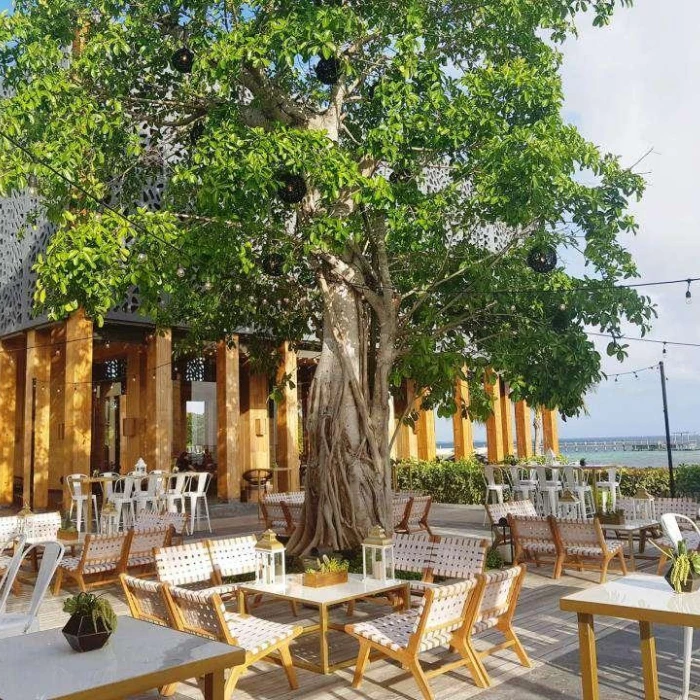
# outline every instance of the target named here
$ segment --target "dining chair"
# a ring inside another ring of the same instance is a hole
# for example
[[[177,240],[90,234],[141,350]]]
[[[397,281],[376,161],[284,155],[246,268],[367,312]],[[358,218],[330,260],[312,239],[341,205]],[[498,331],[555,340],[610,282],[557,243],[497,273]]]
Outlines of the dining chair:
[[[91,491],[91,485],[84,483],[85,477],[82,473],[73,474],[67,475],[65,479],[68,488],[70,499],[69,516],[72,520],[74,511],[77,532],[81,532],[83,519],[83,508],[87,506],[87,499],[92,498],[92,514],[95,521],[95,526],[98,527],[98,517],[97,498]]]

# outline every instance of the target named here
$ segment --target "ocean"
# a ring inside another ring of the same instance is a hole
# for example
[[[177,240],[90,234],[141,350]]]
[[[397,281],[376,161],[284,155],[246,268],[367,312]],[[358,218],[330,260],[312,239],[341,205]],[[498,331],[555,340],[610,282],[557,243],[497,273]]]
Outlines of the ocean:
[[[567,449],[567,442],[576,442],[580,445],[583,440],[575,441],[560,440],[561,454],[576,465],[583,457],[588,464],[617,465],[635,467],[667,467],[667,455],[665,449],[649,451],[611,450],[587,450],[580,447],[575,450]],[[681,464],[700,464],[700,450],[672,450],[672,457],[674,466]],[[453,442],[437,442],[438,454],[443,457],[452,454]],[[477,452],[485,451],[485,443],[474,442]],[[609,438],[610,443],[615,439]]]

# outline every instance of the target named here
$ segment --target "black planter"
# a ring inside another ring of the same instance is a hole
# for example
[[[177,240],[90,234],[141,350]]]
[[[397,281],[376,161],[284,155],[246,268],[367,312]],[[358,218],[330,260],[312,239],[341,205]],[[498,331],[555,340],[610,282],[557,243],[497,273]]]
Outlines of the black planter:
[[[685,582],[681,587],[681,593],[691,593],[700,590],[700,576],[691,570]],[[671,582],[671,575],[672,565],[667,571],[664,577],[671,588],[675,591],[675,589]]]
[[[64,636],[72,648],[78,652],[82,652],[96,650],[102,648],[107,642],[112,632],[107,630],[101,620],[97,620],[97,627],[94,627],[92,618],[86,616],[72,615],[62,630]]]

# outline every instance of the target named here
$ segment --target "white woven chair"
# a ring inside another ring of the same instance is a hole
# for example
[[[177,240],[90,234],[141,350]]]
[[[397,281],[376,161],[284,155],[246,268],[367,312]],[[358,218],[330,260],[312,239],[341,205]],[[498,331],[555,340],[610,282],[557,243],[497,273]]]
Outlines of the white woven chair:
[[[255,535],[246,536],[212,539],[206,541],[213,566],[216,584],[222,584],[225,577],[256,573],[257,563],[255,548],[257,541]]]
[[[526,570],[525,566],[516,566],[503,570],[478,575],[478,583],[469,614],[470,622],[468,632],[469,638],[494,629],[500,631],[505,638],[504,642],[476,652],[482,677],[491,685],[491,679],[481,659],[494,653],[512,647],[522,665],[531,668],[532,664],[513,628],[512,623],[519,595],[525,576]]]
[[[561,564],[564,554],[553,532],[549,517],[541,517],[521,516],[510,514],[507,516],[514,547],[514,564],[518,564],[524,561],[533,561],[538,568],[543,561],[550,562],[554,565],[552,578],[558,578],[561,574]]]
[[[616,557],[623,576],[627,573],[622,542],[610,541],[606,540],[598,518],[591,521],[585,520],[557,519],[550,516],[551,526],[560,551],[563,555],[559,560],[555,578],[566,568],[572,567],[580,571],[584,568],[589,568],[592,563],[595,568],[600,570],[600,583],[605,583],[609,565]]]
[[[5,517],[0,517],[0,542],[12,541],[20,532],[20,519],[16,516],[7,516]],[[2,549],[0,549],[0,554],[2,554]]]
[[[186,514],[181,512],[165,512],[155,513],[143,511],[137,515],[136,522],[134,526],[134,530],[145,529],[150,529],[168,527],[172,528],[172,535],[171,542],[177,544],[181,543],[185,534],[187,518]]]
[[[159,548],[155,550],[156,573],[159,580],[172,586],[183,587],[195,590],[210,590],[226,597],[233,597],[238,587],[234,584],[219,584],[214,568],[209,549],[205,540],[182,545]]]
[[[138,528],[133,529],[128,555],[125,565],[126,570],[133,573],[132,569],[137,569],[140,576],[149,575],[155,571],[155,562],[154,549],[168,547],[171,541],[172,531],[171,526],[148,529]]]
[[[44,513],[32,514],[20,519],[20,528],[26,537],[26,544],[31,544],[48,541],[56,540],[61,526],[61,516],[59,512],[50,512]]]
[[[431,580],[436,576],[455,579],[471,579],[482,573],[485,566],[486,556],[490,543],[487,539],[469,537],[451,536],[447,537],[441,536],[435,544],[430,574]]]
[[[432,502],[432,496],[415,495],[410,497],[409,503],[406,507],[403,521],[394,526],[394,530],[400,532],[405,532],[409,534],[415,531],[426,531],[429,535],[433,535],[428,520]]]
[[[119,575],[125,568],[133,531],[111,535],[86,535],[81,556],[71,557],[64,557],[57,571],[53,589],[54,596],[58,594],[61,590],[64,577],[73,578],[78,585],[80,590],[84,592],[91,588],[117,581]],[[86,582],[86,577],[96,580]]]
[[[352,686],[356,688],[361,684],[372,650],[397,661],[410,671],[426,700],[433,700],[434,696],[428,684],[428,678],[465,666],[469,669],[478,687],[487,687],[487,680],[482,677],[481,666],[471,645],[468,632],[469,619],[467,615],[471,598],[475,590],[476,579],[428,589],[417,608],[406,612],[394,613],[371,621],[345,625],[346,632],[357,638],[360,645]],[[426,672],[420,665],[419,654],[438,647],[450,647],[459,654],[459,659]]]
[[[163,590],[170,601],[172,614],[176,623],[176,628],[181,631],[206,637],[243,648],[246,653],[245,663],[231,669],[225,686],[224,697],[228,700],[231,696],[238,680],[248,667],[260,660],[273,661],[266,657],[276,651],[284,669],[291,689],[298,689],[298,684],[289,647],[291,641],[302,633],[302,627],[283,624],[227,611],[221,598],[216,592],[194,591],[173,587],[167,587]]]
[[[160,582],[145,580],[122,573],[119,578],[132,617],[164,626],[175,627],[175,623],[172,617],[167,601],[162,592],[163,588],[166,584]]]
[[[41,543],[37,543],[24,550],[24,558],[31,557],[34,549],[38,547],[42,549],[41,564],[38,571],[28,609],[24,612],[0,613],[0,638],[11,637],[39,630],[39,622],[37,617],[39,608],[50,585],[51,580],[64,554],[64,546],[55,540]]]

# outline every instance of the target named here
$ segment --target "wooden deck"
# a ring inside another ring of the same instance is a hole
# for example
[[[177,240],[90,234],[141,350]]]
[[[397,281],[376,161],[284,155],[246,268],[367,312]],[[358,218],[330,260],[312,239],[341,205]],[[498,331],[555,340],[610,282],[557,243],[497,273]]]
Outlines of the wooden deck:
[[[551,568],[529,570],[519,603],[515,623],[519,636],[534,664],[534,668],[526,669],[518,665],[516,657],[509,651],[501,652],[485,660],[495,686],[505,683],[516,675],[529,674],[536,684],[539,669],[553,660],[578,648],[577,630],[574,616],[560,612],[558,602],[561,596],[596,583],[599,575],[593,572],[567,574],[558,581],[550,579]],[[378,660],[371,664],[362,687],[358,690],[351,688],[352,667],[326,677],[299,669],[300,690],[290,692],[281,668],[271,664],[259,663],[241,679],[234,697],[241,700],[275,698],[295,698],[326,699],[363,698],[371,700],[420,699],[420,695],[410,675],[399,667],[385,660]],[[478,689],[465,669],[433,678],[431,685],[437,699],[487,698],[495,692],[491,689]],[[455,507],[443,509],[437,506],[431,520],[437,524],[436,532],[485,535],[486,529],[478,524],[455,522]],[[261,529],[253,512],[232,517],[222,517],[213,522],[217,535],[247,533]],[[252,612],[256,615],[282,621],[315,619],[315,609],[300,608],[299,618],[293,618],[288,604],[265,601]],[[40,617],[42,628],[62,626],[68,617],[61,611],[63,599],[72,592],[72,588],[56,597],[48,596],[42,607]],[[334,660],[355,657],[357,646],[350,637],[338,632],[331,636],[331,652]],[[293,654],[317,661],[317,637],[313,635],[299,639],[293,647]],[[597,626],[597,636],[599,640],[615,631],[628,627],[630,623],[601,619]],[[128,614],[120,589],[114,585],[103,590],[119,614]],[[194,681],[179,686],[175,700],[188,700],[202,697]],[[366,616],[383,614],[389,610],[372,603],[361,603],[356,608],[356,619]],[[449,656],[449,651],[422,655],[427,666]],[[20,598],[11,597],[9,609],[22,607],[28,594],[24,593]],[[349,621],[343,607],[334,611],[337,622]],[[654,561],[642,562],[642,570],[653,570]],[[139,696],[140,700],[160,697],[155,692]]]

